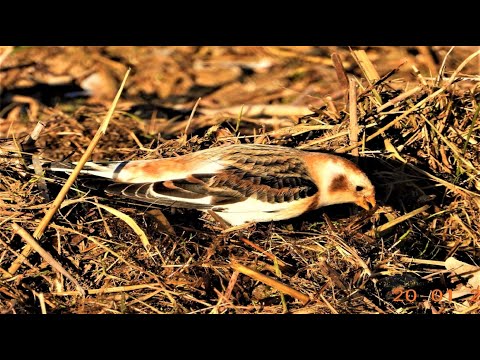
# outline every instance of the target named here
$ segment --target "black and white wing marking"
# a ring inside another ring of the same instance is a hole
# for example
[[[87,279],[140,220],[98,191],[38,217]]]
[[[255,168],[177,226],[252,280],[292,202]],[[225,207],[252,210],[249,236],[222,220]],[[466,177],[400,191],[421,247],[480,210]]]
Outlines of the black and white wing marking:
[[[222,155],[221,161],[224,166],[222,170],[211,174],[193,174],[183,179],[167,180],[168,181],[130,184],[119,183],[110,185],[107,189],[108,193],[120,196],[154,204],[203,210],[213,209],[220,212],[222,206],[242,202],[249,198],[253,198],[265,203],[274,204],[294,201],[312,196],[318,193],[318,189],[308,172],[302,160],[297,156],[296,150],[258,145],[245,145],[231,148]]]

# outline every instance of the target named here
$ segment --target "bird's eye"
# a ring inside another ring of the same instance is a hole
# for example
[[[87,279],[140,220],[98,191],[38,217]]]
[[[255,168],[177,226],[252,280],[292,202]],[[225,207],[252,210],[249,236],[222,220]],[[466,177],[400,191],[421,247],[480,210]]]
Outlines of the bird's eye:
[[[356,191],[359,192],[363,190],[365,188],[362,186],[356,186]]]

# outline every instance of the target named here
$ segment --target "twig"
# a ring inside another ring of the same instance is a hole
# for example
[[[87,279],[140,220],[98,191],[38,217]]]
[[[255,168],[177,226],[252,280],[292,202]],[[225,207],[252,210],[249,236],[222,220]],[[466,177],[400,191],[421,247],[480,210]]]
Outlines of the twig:
[[[45,299],[43,293],[38,293],[37,296],[39,300],[41,309],[41,313],[43,314],[47,314],[45,303]]]
[[[386,314],[386,312],[384,311],[376,305],[369,299],[367,297],[363,296],[362,298],[365,303],[366,303],[373,308],[379,313],[382,314]]]
[[[423,86],[427,86],[427,83],[425,79],[422,75],[418,69],[415,65],[412,65],[412,69],[414,73],[417,77]]]
[[[448,57],[451,53],[455,47],[456,46],[452,46],[449,50],[445,56],[443,60],[440,68],[438,72],[438,75],[435,81],[435,86],[438,86],[442,78],[445,71],[446,65],[446,61]]]
[[[387,223],[380,226],[374,230],[368,232],[367,235],[373,236],[375,233],[380,234],[385,231],[392,227],[393,227],[410,218],[422,212],[427,210],[430,206],[431,205],[425,205],[420,208],[414,210],[395,219]]]
[[[276,261],[280,267],[284,268],[288,267],[292,267],[274,255],[263,249],[259,246],[255,244],[241,235],[240,234],[239,238],[241,241],[250,246],[264,255],[274,262]]]
[[[18,257],[21,257],[22,255],[11,247],[10,245],[6,243],[1,239],[0,240],[0,244],[6,248],[10,252]],[[9,273],[7,271],[0,267],[0,271],[2,274],[2,279],[9,279],[11,280],[15,277]],[[26,259],[24,259],[24,264],[28,266],[32,270],[37,268]],[[40,272],[40,276],[46,280],[48,282],[50,282],[50,279],[45,275],[41,273]]]
[[[405,92],[394,98],[377,108],[377,112],[379,113],[391,106],[409,97],[422,90],[422,86],[416,86],[410,90]]]
[[[234,271],[234,272],[231,277],[224,295],[225,300],[229,300],[234,287],[237,281],[239,273],[238,271]]]
[[[378,73],[368,57],[368,56],[365,50],[352,50],[352,55],[362,71],[369,84],[372,85],[381,78]]]
[[[35,127],[32,131],[22,143],[22,147],[23,151],[27,151],[33,147],[35,143],[38,139],[45,126],[45,124],[41,122],[38,122]]]
[[[199,97],[194,106],[192,110],[189,118],[187,122],[182,140],[183,144],[186,144],[187,140],[188,132],[191,122],[198,106],[201,99],[201,97]]]
[[[283,138],[301,135],[306,132],[316,131],[321,130],[330,130],[334,128],[334,125],[310,125],[301,124],[293,126],[285,127],[265,133],[266,136],[269,136]]]
[[[343,90],[347,90],[349,86],[349,81],[346,74],[344,67],[339,55],[337,53],[333,53],[331,56],[332,61],[335,69],[338,80],[340,84],[340,88]]]
[[[307,295],[305,295],[294,289],[278,281],[260,273],[257,271],[240,264],[234,261],[230,265],[234,270],[246,275],[250,277],[274,288],[299,300],[305,305],[310,299]]]
[[[363,73],[369,84],[372,88],[372,92],[379,104],[382,104],[382,100],[380,95],[377,90],[373,87],[378,80],[380,80],[380,77],[374,66],[371,62],[365,50],[355,50],[355,51],[351,51],[352,55]]]
[[[75,285],[82,296],[86,295],[84,290],[81,286],[79,282],[66,270],[62,266],[59,262],[54,259],[47,251],[43,249],[40,245],[27,231],[14,222],[11,226],[14,232],[21,236],[27,243],[30,247],[40,254],[44,260],[50,264],[55,270],[59,272],[75,284]]]
[[[69,190],[80,173],[83,167],[90,157],[100,139],[105,133],[106,129],[115,109],[117,103],[123,90],[125,83],[130,71],[130,68],[126,73],[122,83],[107,114],[86,150],[62,188],[49,210],[38,226],[34,233],[34,237],[38,239],[42,236],[46,228],[50,222],[53,216],[60,206]]]
[[[322,301],[323,301],[333,314],[339,314],[338,311],[336,311],[333,307],[321,293],[319,296]]]
[[[152,283],[150,284],[143,284],[126,286],[122,286],[109,288],[95,289],[91,289],[86,291],[88,295],[115,293],[131,291],[143,289],[147,288],[152,289],[158,289],[157,285],[158,287],[163,285],[159,283]],[[62,296],[71,296],[78,295],[78,291],[64,291],[62,292],[52,292],[51,295]],[[164,291],[168,291],[162,288],[158,290]],[[176,293],[169,291],[172,295]]]
[[[352,76],[349,79],[349,115],[350,119],[349,136],[351,145],[358,145],[358,135],[359,131],[357,113],[357,104],[356,87],[356,83]],[[356,157],[360,156],[359,155],[359,150],[357,146],[352,150],[352,155]]]
[[[43,234],[46,228],[63,201],[70,188],[73,184],[83,167],[90,157],[94,149],[105,132],[109,122],[112,116],[130,71],[130,68],[126,73],[122,83],[117,93],[107,114],[85,152],[79,161],[77,165],[65,183],[54,201],[42,220],[37,227],[33,235],[38,240]],[[23,258],[27,258],[31,251],[31,248],[28,244],[22,251],[22,258],[18,258],[13,262],[8,271],[12,275],[17,271],[23,262]]]
[[[317,145],[324,142],[332,140],[339,137],[345,136],[349,134],[349,130],[338,132],[335,134],[323,137],[318,139],[314,139],[308,142],[297,147],[299,149],[311,148],[313,145]],[[374,123],[370,123],[365,126],[361,126],[360,129],[365,129],[377,126],[378,124]],[[359,145],[354,145],[357,146]]]
[[[398,259],[401,261],[407,263],[411,263],[427,265],[439,266],[444,267],[445,265],[445,261],[437,261],[433,260],[417,259],[403,256]]]

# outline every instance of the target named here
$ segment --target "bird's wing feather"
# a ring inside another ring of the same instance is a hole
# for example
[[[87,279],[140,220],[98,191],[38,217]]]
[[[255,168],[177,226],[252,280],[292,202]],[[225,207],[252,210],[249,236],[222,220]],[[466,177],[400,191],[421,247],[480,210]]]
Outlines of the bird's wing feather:
[[[164,186],[162,182],[157,182],[155,183],[142,183],[126,184],[118,183],[112,184],[107,187],[106,192],[113,195],[119,195],[123,197],[132,199],[157,205],[204,210],[212,208],[212,205],[209,204],[209,195],[201,194],[190,191],[183,191],[180,189],[170,189]]]
[[[215,173],[193,174],[181,179],[135,184],[113,184],[108,187],[107,192],[146,202],[177,207],[185,207],[201,209],[209,209],[214,207],[219,211],[230,204],[238,203],[252,197],[262,202],[271,204],[287,202],[306,198],[318,193],[318,189],[308,172],[302,160],[293,154],[287,154],[283,151],[256,146],[248,147],[242,147],[242,151],[228,151],[223,154],[222,159],[223,169]]]

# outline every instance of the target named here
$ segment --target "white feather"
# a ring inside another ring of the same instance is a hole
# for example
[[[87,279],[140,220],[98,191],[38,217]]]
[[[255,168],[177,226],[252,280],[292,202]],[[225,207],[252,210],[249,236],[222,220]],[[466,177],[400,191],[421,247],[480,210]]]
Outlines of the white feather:
[[[303,213],[304,209],[312,199],[308,198],[295,201],[295,206],[292,206],[292,202],[274,203],[268,203],[252,198],[248,198],[247,200],[240,202],[219,206],[212,209],[214,211],[227,222],[234,226],[240,225],[249,222],[253,221],[257,222],[274,221],[282,220],[298,216]]]

